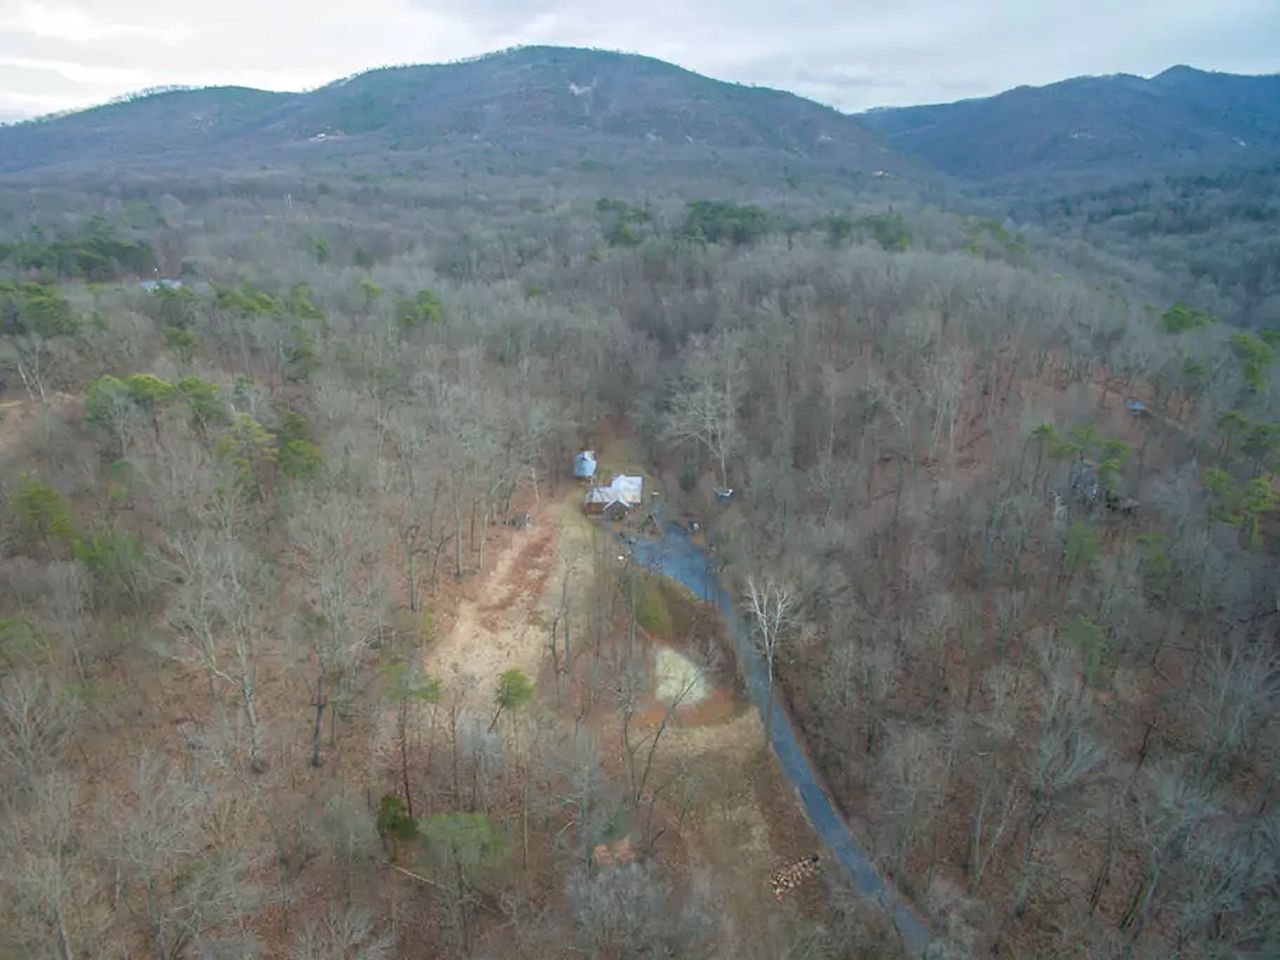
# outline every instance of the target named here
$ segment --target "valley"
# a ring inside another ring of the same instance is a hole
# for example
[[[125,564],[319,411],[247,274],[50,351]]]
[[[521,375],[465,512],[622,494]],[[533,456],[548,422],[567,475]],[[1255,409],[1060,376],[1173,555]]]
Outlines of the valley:
[[[0,846],[0,958],[388,960],[393,957],[1126,958],[1269,957],[1277,947],[1280,483],[1280,344],[1270,142],[1227,162],[1205,132],[1223,96],[1238,106],[1230,122],[1270,130],[1273,80],[1173,70],[1151,78],[1094,78],[955,105],[851,117],[785,93],[720,83],[645,57],[536,46],[455,64],[376,70],[300,95],[227,88],[162,93],[0,131]],[[1054,129],[1104,121],[1115,135],[1056,149]],[[1029,147],[994,159],[970,142],[998,120],[1004,137]],[[573,476],[583,450],[596,473]]]

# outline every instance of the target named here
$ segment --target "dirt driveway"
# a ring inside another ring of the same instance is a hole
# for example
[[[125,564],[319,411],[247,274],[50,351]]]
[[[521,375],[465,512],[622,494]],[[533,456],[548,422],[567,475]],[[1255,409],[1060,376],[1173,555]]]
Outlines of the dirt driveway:
[[[675,776],[688,780],[695,791],[676,835],[675,809],[668,811],[670,869],[705,869],[739,889],[739,902],[751,904],[754,911],[771,909],[768,882],[773,867],[814,851],[819,843],[768,749],[757,711],[742,702],[714,711],[714,721],[673,722],[656,757],[655,778],[662,780]],[[533,525],[526,531],[503,530],[490,545],[491,566],[465,584],[452,626],[424,654],[425,667],[447,684],[474,684],[477,690],[490,691],[503,671],[518,667],[534,680],[546,675],[548,629],[560,604],[563,579],[570,570],[569,616],[582,622],[596,550],[610,563],[615,551],[604,551],[593,523],[582,516],[579,491],[571,489],[555,500],[546,500],[532,512]],[[602,744],[611,742],[615,716],[598,716]]]

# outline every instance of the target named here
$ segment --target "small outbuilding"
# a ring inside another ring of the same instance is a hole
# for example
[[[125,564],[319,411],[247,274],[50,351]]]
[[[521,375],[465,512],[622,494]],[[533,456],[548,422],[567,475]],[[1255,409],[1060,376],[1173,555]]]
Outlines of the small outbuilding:
[[[595,477],[597,466],[595,452],[591,450],[584,450],[575,456],[573,463],[574,478],[591,480]]]

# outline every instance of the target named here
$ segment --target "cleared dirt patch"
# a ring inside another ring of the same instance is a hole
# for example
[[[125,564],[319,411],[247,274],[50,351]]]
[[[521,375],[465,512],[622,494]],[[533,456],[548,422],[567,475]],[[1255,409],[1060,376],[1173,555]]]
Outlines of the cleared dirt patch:
[[[543,655],[543,631],[539,609],[558,554],[558,526],[553,522],[538,524],[535,516],[535,526],[526,532],[509,534],[510,540],[497,551],[497,558],[491,570],[470,582],[457,608],[452,628],[425,652],[426,669],[448,681],[465,675],[483,687],[492,686],[503,671],[517,668],[534,677]]]
[[[656,645],[654,651],[654,667],[655,695],[659,701],[668,704],[679,698],[681,706],[693,707],[705,700],[711,692],[711,687],[698,665],[677,650],[663,645]]]

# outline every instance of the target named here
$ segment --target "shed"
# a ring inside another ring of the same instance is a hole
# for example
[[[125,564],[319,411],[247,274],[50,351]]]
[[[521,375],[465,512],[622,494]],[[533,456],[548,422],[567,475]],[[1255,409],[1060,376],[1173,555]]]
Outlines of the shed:
[[[594,450],[584,450],[574,457],[573,470],[575,478],[582,479],[594,479],[597,467],[595,454]]]

